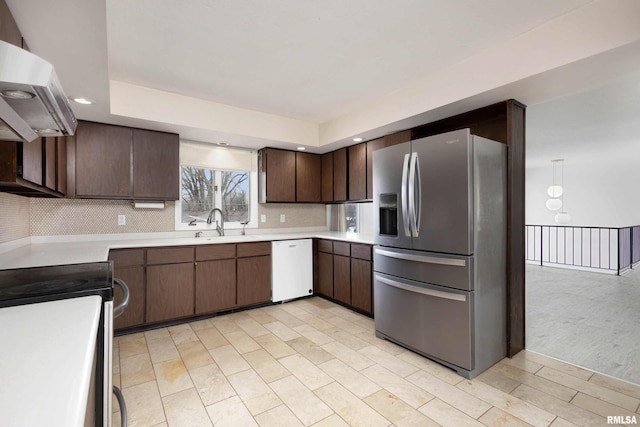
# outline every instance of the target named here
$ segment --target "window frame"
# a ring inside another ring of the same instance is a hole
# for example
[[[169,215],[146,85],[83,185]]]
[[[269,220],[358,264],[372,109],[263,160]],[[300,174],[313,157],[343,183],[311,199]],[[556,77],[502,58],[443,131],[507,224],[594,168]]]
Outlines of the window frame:
[[[182,167],[191,165],[181,163],[179,172],[180,180],[180,197],[175,203],[175,231],[182,231],[190,230],[199,231],[216,230],[216,223],[208,224],[205,221],[197,221],[194,226],[182,222]],[[258,228],[258,172],[247,171],[249,175],[249,221],[245,228],[250,229]],[[224,222],[224,229],[229,230],[242,229],[243,225],[237,220],[232,222]],[[221,171],[224,169],[204,168],[200,166],[196,167],[213,171]]]

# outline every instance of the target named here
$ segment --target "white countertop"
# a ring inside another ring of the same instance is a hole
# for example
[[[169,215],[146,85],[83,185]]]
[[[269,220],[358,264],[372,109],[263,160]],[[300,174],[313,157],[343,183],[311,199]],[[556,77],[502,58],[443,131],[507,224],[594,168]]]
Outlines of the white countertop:
[[[93,360],[102,301],[99,296],[83,297],[0,309],[0,424],[8,426],[32,426],[71,427],[84,425],[87,400],[93,367]]]
[[[320,238],[345,241],[355,243],[374,244],[372,235],[326,231],[313,231],[309,232],[257,234],[218,237],[204,236],[200,238],[190,237],[184,237],[183,233],[176,237],[166,237],[165,232],[162,237],[145,236],[140,238],[129,235],[121,239],[113,235],[105,236],[103,240],[94,240],[92,236],[61,236],[57,238],[48,238],[46,242],[39,242],[35,237],[33,242],[20,245],[4,252],[0,253],[0,269],[23,268],[107,261],[109,250],[113,249],[164,246],[173,246],[251,242],[311,238]],[[89,238],[93,240],[82,240]]]

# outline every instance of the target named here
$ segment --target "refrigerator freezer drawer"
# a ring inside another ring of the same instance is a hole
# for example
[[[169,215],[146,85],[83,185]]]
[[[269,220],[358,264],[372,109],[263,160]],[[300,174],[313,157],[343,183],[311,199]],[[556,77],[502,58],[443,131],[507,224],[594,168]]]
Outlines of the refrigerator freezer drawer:
[[[379,273],[375,273],[374,280],[375,306],[375,330],[395,341],[424,354],[470,371],[474,369],[473,344],[471,322],[473,315],[473,303],[474,293],[432,286],[410,280]]]
[[[377,246],[374,249],[374,270],[378,272],[438,285],[467,291],[474,290],[473,274],[474,260],[473,256],[468,256],[433,253]]]

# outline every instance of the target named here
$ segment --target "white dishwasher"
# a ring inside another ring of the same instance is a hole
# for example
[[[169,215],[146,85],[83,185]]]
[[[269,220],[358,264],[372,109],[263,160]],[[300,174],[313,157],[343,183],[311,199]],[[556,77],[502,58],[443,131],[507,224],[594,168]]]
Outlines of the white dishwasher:
[[[304,239],[300,240],[272,241],[272,301],[277,302],[284,301],[313,294],[313,266],[312,239]]]

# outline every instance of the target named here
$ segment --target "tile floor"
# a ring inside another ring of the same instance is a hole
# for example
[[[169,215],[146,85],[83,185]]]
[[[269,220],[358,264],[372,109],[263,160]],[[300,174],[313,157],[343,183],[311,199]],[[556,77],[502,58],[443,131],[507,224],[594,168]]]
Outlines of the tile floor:
[[[281,305],[276,305],[116,338],[114,354],[114,383],[121,387],[127,403],[129,426],[390,426],[526,426],[603,426],[608,415],[635,415],[639,419],[640,387],[635,386],[527,351],[512,359],[505,359],[471,382],[441,366],[391,343],[375,337],[373,320],[319,298],[309,298]]]
[[[526,348],[580,366],[640,385],[640,312],[637,305],[640,300],[640,270],[633,270],[621,276],[598,273],[532,265],[527,264],[526,272]]]

